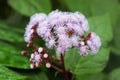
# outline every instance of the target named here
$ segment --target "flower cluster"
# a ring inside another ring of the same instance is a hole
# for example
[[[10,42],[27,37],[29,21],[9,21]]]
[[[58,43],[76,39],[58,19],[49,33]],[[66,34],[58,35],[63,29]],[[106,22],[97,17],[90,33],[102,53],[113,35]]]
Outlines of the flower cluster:
[[[55,50],[61,54],[65,54],[65,52],[72,48],[77,48],[82,56],[87,56],[87,55],[89,51],[92,55],[93,54],[97,53],[101,44],[100,38],[95,34],[97,33],[91,32],[86,36],[86,33],[89,29],[89,25],[87,20],[83,14],[78,12],[73,12],[75,13],[69,12],[63,12],[58,10],[54,10],[56,11],[53,11],[47,15],[43,13],[33,15],[30,19],[30,21],[26,28],[25,37],[25,41],[29,43],[29,44],[33,42],[33,39],[36,35],[41,38],[45,41],[46,45],[48,48],[52,48],[57,49]],[[41,54],[39,52],[35,51],[31,56],[30,60],[36,64],[36,66],[38,65],[38,61],[41,61]],[[35,56],[34,58],[32,57]]]
[[[30,22],[28,24],[26,28],[26,31],[24,37],[26,42],[31,42],[33,37],[33,35],[35,32],[35,30],[39,22],[42,22],[46,17],[46,15],[41,13],[40,14],[36,14],[34,15],[30,18]]]
[[[44,62],[46,63],[46,67],[49,68],[51,67],[50,63],[47,61],[48,57],[48,52],[45,51],[47,50],[45,50],[41,47],[39,48],[37,49],[39,50],[34,51],[31,55],[30,61],[33,63],[29,66],[32,68],[37,67],[39,67],[43,61]]]
[[[39,48],[33,51],[30,58],[30,62],[31,62],[33,63],[29,66],[33,69],[34,67],[38,67],[42,65],[42,63],[45,63],[47,68],[50,68],[51,66],[51,65],[48,59],[49,59],[48,52],[44,49],[41,47],[39,47]],[[23,55],[27,53],[26,51],[22,51],[22,53]]]
[[[88,22],[84,15],[80,14],[82,13],[77,12],[73,13],[67,12],[62,12],[57,10],[52,12],[46,17],[46,18],[43,22],[39,22],[38,26],[36,30],[37,30],[37,34],[41,37],[46,41],[46,45],[48,48],[52,48],[54,47],[58,52],[63,54],[64,53],[70,49],[70,48],[74,47],[78,47],[82,36],[84,36],[85,32],[87,32],[89,28],[88,26]]]

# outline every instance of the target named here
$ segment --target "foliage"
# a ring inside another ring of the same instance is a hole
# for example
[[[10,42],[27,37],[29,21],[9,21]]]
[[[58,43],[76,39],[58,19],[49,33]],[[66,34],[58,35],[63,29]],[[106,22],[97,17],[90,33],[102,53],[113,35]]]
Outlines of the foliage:
[[[43,0],[45,1],[39,0],[34,1],[32,0],[17,0],[19,1],[13,0],[8,0],[8,2],[11,6],[12,7],[17,11],[21,13],[22,14],[27,15],[25,16],[30,16],[36,13],[37,12],[43,12],[47,13],[50,12],[51,9],[50,0]]]
[[[65,60],[65,64],[66,68],[71,72],[68,74],[74,76],[75,80],[96,80],[94,79],[103,80],[119,80],[120,71],[119,67],[120,67],[119,61],[117,59],[113,62],[112,60],[116,58],[120,58],[120,44],[119,46],[120,40],[120,36],[119,38],[120,30],[120,22],[119,24],[120,16],[119,18],[120,13],[119,12],[120,8],[120,4],[119,0],[1,0],[0,3],[0,10],[2,10],[1,14],[0,15],[0,79],[3,80],[41,80],[39,79],[46,80],[62,80],[63,74],[62,74],[58,72],[53,69],[47,69],[43,66],[39,68],[31,70],[29,67],[30,64],[28,54],[27,56],[23,56],[20,54],[22,49],[25,49],[26,44],[23,39],[24,33],[24,28],[30,16],[36,13],[48,13],[54,9],[59,9],[65,11],[79,11],[86,15],[89,21],[90,27],[90,31],[93,31],[97,33],[100,37],[102,41],[102,46],[98,54],[96,55],[90,55],[86,57],[84,57],[80,56],[77,49],[72,49],[66,53]],[[18,17],[14,19],[15,18],[12,18],[14,14],[18,15],[21,19],[19,20]],[[49,50],[52,55],[55,55],[53,50]],[[15,26],[17,21],[19,21],[19,24],[20,25]],[[44,45],[42,41],[41,40],[40,45]],[[59,67],[59,64],[53,63],[56,65]],[[8,20],[11,20],[15,23],[13,23]],[[1,4],[5,4],[6,5],[1,5]],[[114,56],[111,55],[116,55]],[[108,64],[113,64],[111,65]]]

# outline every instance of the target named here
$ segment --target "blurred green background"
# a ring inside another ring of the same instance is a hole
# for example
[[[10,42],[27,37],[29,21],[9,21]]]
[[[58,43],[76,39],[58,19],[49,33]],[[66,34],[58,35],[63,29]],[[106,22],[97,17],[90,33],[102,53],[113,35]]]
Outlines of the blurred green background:
[[[26,44],[24,41],[24,34],[25,28],[27,24],[29,21],[30,16],[31,16],[36,13],[45,13],[47,14],[53,10],[60,9],[58,10],[65,11],[72,11],[70,12],[78,11],[82,13],[86,16],[89,21],[91,31],[93,30],[94,31],[101,37],[103,45],[98,55],[97,56],[95,55],[93,59],[92,56],[89,56],[88,59],[83,59],[83,58],[73,54],[73,53],[77,51],[71,51],[67,53],[69,53],[66,57],[66,67],[72,70],[70,74],[69,72],[70,78],[72,74],[73,76],[74,74],[75,80],[96,80],[94,79],[101,80],[120,80],[120,28],[120,0],[0,0],[0,80],[63,80],[63,75],[60,73],[58,73],[52,69],[46,69],[44,66],[40,68],[30,70],[29,66],[30,64],[28,56],[22,56],[21,54],[21,50],[26,49]],[[79,62],[77,65],[76,61],[80,58]],[[73,55],[75,56],[71,58],[69,54]],[[70,58],[72,63],[68,62]],[[77,60],[73,59],[76,58]]]

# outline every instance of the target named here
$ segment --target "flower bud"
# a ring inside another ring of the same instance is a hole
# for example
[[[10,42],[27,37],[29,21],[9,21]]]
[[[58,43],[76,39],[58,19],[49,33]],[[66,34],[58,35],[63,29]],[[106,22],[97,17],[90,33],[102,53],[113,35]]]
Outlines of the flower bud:
[[[43,52],[43,48],[41,47],[39,47],[38,50],[39,53]]]
[[[48,68],[52,67],[51,66],[51,65],[48,61],[46,64],[47,69]]]
[[[30,68],[32,69],[36,66],[34,64],[30,64]]]
[[[43,56],[44,58],[48,58],[48,54],[46,52]]]
[[[20,52],[22,53],[20,54],[24,55],[28,52],[25,50],[24,50]]]

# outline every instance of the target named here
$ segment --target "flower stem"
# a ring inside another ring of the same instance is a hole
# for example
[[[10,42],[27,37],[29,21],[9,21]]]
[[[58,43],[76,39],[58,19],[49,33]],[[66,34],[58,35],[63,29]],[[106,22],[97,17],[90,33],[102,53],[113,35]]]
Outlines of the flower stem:
[[[65,55],[61,54],[61,58],[62,66],[63,71],[65,80],[68,80],[68,76],[67,73],[64,62],[64,56]]]
[[[51,67],[59,72],[63,72],[63,70],[59,68],[54,65],[51,64]]]

